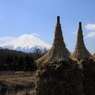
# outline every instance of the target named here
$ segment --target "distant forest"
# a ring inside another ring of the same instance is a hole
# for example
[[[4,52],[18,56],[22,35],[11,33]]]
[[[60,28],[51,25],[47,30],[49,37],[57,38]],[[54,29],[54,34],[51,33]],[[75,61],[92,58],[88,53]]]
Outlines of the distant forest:
[[[46,53],[47,53],[47,52],[46,48],[43,53],[40,49],[36,48],[35,48],[34,52],[30,53],[26,53],[21,51],[17,51],[13,50],[5,49],[0,48],[0,71],[35,71],[37,68],[35,61],[36,60],[42,56]]]

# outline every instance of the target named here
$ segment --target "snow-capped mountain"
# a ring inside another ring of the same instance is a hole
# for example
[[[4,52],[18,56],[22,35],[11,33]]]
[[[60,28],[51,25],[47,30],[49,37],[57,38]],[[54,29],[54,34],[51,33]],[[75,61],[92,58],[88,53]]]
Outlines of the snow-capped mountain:
[[[0,47],[5,48],[11,49],[19,51],[28,52],[33,52],[35,48],[36,47],[42,50],[45,48],[48,49],[50,49],[51,45],[48,44],[41,40],[35,36],[31,34],[25,34],[21,36],[10,41],[0,45]]]

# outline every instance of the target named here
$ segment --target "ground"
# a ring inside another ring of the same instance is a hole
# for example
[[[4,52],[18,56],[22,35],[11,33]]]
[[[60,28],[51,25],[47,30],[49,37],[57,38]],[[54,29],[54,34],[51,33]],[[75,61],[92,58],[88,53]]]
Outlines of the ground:
[[[35,72],[31,72],[19,71],[13,72],[15,71],[0,71],[0,89],[3,89],[1,90],[6,91],[6,89],[10,89],[10,90],[14,89],[17,90],[21,89],[25,89],[28,88],[26,89],[30,88],[34,88],[35,87],[35,83],[36,77]]]

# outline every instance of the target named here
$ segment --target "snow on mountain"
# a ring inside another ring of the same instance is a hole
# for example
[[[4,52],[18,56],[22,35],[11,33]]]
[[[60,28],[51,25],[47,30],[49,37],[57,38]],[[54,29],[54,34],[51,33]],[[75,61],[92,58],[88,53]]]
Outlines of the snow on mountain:
[[[21,36],[10,41],[0,45],[0,47],[5,48],[16,50],[26,52],[33,52],[35,47],[36,47],[42,50],[45,48],[48,49],[50,49],[51,45],[48,44],[38,38],[31,34],[25,34]]]

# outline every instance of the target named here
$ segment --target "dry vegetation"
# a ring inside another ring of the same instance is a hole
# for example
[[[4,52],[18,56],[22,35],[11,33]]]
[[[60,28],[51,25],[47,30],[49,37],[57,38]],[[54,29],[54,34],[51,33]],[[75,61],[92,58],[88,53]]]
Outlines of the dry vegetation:
[[[15,89],[15,90],[28,88],[32,87],[30,88],[34,88],[35,84],[34,86],[35,79],[35,75],[34,72],[10,72],[12,71],[7,72],[5,71],[3,72],[4,71],[0,72],[0,88],[4,89],[5,91],[8,87],[8,89]]]
[[[84,44],[82,32],[81,21],[79,24],[78,36],[77,41],[76,48],[72,56],[69,55],[69,51],[68,50],[65,46],[65,45],[62,34],[61,26],[60,21],[58,16],[57,19],[57,24],[55,28],[55,36],[53,44],[51,48],[48,53],[44,55],[44,56],[40,58],[36,61],[37,65],[37,78],[36,82],[35,91],[34,90],[35,95],[95,95],[95,63],[91,55],[87,49],[86,48]],[[81,60],[84,59],[86,60]]]
[[[92,55],[95,60],[95,53]]]
[[[70,54],[68,50],[65,46],[65,45],[62,34],[61,26],[60,22],[60,18],[58,15],[57,20],[57,24],[55,28],[55,36],[53,44],[51,48],[48,53],[44,55],[44,56],[40,58],[36,61],[37,63],[37,78],[35,90],[35,95],[83,95],[82,78],[82,70],[81,70],[76,62],[77,61],[72,60],[69,56]]]
[[[35,91],[36,95],[83,95],[82,78],[82,72],[81,70],[76,63],[77,62],[72,62],[72,60],[68,62],[64,61],[61,61],[56,63],[52,63],[42,68],[43,67],[39,68],[38,73],[38,75],[36,83]],[[44,91],[43,89],[44,87]]]
[[[82,29],[81,22],[79,22],[79,27],[77,35],[77,40],[76,47],[72,55],[72,57],[73,57],[79,60],[83,59],[87,59],[91,57],[92,57],[92,56],[88,50],[87,50],[85,45],[84,42],[83,37],[83,33]]]
[[[89,59],[87,60],[82,60],[81,59],[80,64],[82,64],[83,70],[83,80],[82,78],[83,83],[82,86],[83,84],[84,95],[95,95],[95,61],[93,59]]]

